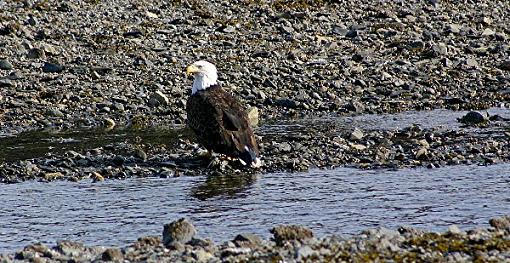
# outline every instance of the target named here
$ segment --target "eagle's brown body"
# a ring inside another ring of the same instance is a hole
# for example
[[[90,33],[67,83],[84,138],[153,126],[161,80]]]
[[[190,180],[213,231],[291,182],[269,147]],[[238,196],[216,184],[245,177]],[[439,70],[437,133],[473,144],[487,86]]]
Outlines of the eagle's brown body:
[[[218,85],[214,85],[204,90],[199,91],[190,96],[187,102],[187,121],[188,125],[194,132],[200,144],[204,146],[207,150],[233,157],[237,157],[248,164],[252,163],[259,154],[259,149],[257,144],[245,110],[237,100]]]

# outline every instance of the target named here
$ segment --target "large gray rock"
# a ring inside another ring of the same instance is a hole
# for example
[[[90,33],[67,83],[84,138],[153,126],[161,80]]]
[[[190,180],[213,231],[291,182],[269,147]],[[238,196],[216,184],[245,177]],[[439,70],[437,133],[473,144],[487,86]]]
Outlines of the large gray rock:
[[[123,254],[120,248],[107,248],[102,254],[102,260],[106,261],[121,262],[123,261]]]
[[[270,231],[274,236],[274,240],[278,245],[282,245],[289,241],[297,241],[301,242],[305,240],[313,238],[313,232],[309,229],[305,227],[296,225],[280,225],[275,227]]]
[[[256,247],[261,245],[262,243],[262,239],[257,235],[249,233],[244,233],[236,236],[233,241],[237,246],[242,247]]]
[[[506,215],[508,216],[497,217],[490,219],[489,224],[493,227],[497,229],[506,230],[510,231],[510,215]]]
[[[163,244],[166,246],[172,246],[178,243],[185,244],[192,240],[195,235],[196,235],[196,231],[193,225],[185,218],[180,219],[175,221],[171,223],[164,225],[163,236]]]

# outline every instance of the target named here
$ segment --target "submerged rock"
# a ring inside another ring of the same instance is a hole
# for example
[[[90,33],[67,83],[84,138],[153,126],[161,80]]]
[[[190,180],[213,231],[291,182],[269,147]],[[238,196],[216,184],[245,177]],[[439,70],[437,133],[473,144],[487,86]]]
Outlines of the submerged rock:
[[[478,124],[482,123],[487,122],[488,119],[479,112],[475,111],[471,111],[461,118],[458,119],[459,122],[466,124]]]

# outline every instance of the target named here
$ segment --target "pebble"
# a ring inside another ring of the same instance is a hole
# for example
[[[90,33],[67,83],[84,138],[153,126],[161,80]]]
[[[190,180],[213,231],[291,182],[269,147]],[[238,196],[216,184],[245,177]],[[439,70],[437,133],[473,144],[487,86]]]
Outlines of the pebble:
[[[13,68],[12,64],[8,61],[10,60],[4,59],[0,59],[0,69],[3,70],[12,70]]]
[[[456,235],[458,235],[465,233],[459,229],[458,226],[454,225],[452,225],[448,227],[448,233]]]
[[[120,166],[122,166],[125,162],[126,160],[124,156],[120,155],[116,155],[113,159],[112,161],[115,165]]]
[[[357,141],[361,140],[364,136],[363,130],[362,132],[359,128],[354,128],[354,129],[350,134],[350,140]]]
[[[299,261],[304,260],[307,258],[308,258],[317,253],[317,252],[307,245],[303,245],[305,246],[302,246],[297,249],[294,257]]]
[[[93,181],[94,182],[98,182],[103,181],[105,180],[103,176],[100,173],[96,172],[92,172],[89,176]]]
[[[274,240],[279,246],[284,245],[285,242],[295,240],[301,242],[314,237],[313,232],[309,229],[305,227],[296,225],[280,225],[275,227],[270,231],[273,235]]]
[[[27,58],[32,59],[42,59],[46,58],[45,50],[37,48],[33,48],[29,50],[27,54]]]
[[[50,172],[48,173],[44,173],[44,179],[48,181],[51,181],[62,178],[65,176],[60,172]]]
[[[114,120],[110,118],[106,118],[102,121],[104,121],[104,125],[106,128],[113,129],[111,128],[115,127],[116,124]]]
[[[475,59],[469,58],[465,60],[466,67],[467,65],[470,68],[474,68],[478,67],[478,63]]]
[[[44,71],[42,72],[51,73],[59,73],[63,71],[64,67],[58,64],[54,63],[45,62],[42,69]]]
[[[163,106],[168,105],[169,101],[168,97],[165,95],[160,91],[157,91],[151,95],[149,99],[149,105],[153,107],[156,107],[161,105]]]
[[[482,36],[486,37],[487,36],[492,36],[497,32],[495,32],[491,29],[490,28],[486,28],[482,33]]]
[[[456,24],[450,24],[448,27],[449,32],[453,33],[457,34],[455,33],[460,33],[461,27],[460,25]]]
[[[15,83],[10,79],[0,78],[0,87],[15,87]]]

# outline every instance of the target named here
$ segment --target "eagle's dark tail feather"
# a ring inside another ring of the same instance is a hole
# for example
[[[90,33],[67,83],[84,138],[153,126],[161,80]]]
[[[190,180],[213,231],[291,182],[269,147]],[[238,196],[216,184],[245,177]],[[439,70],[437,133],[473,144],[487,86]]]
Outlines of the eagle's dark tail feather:
[[[245,151],[240,153],[239,158],[242,163],[247,166],[250,166],[254,168],[257,168],[261,166],[261,161],[260,159],[257,155],[255,151],[247,146],[245,146]]]

